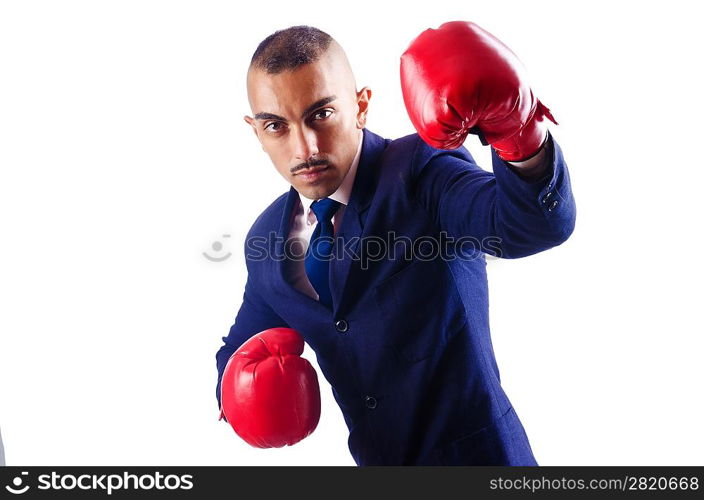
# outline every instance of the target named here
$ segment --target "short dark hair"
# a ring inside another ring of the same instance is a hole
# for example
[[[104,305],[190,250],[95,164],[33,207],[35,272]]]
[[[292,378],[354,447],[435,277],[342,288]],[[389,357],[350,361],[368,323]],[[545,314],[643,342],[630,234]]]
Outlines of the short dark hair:
[[[276,31],[263,40],[258,46],[251,59],[250,67],[254,67],[264,70],[269,74],[278,74],[285,70],[292,70],[302,65],[317,61],[321,54],[327,50],[332,40],[331,36],[317,28],[304,25],[299,25]]]

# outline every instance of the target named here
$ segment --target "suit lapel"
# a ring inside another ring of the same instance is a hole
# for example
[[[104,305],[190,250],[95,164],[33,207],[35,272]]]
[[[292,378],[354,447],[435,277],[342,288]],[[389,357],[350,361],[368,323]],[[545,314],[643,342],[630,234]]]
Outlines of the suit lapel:
[[[278,282],[279,286],[277,288],[290,296],[292,295],[314,307],[322,310],[327,311],[326,307],[303,292],[294,287],[287,279],[287,271],[286,267],[289,263],[284,257],[286,253],[285,243],[288,238],[294,207],[300,200],[298,192],[291,186],[285,202],[284,207],[279,226],[274,243],[274,251],[271,263],[273,270],[272,274]]]
[[[386,145],[383,138],[371,132],[365,128],[363,132],[363,141],[358,168],[349,202],[345,210],[342,223],[336,235],[333,251],[334,258],[331,262],[330,271],[330,286],[334,311],[336,315],[350,291],[347,286],[353,255],[357,255],[360,245],[360,241],[364,234],[364,219],[375,192],[378,176],[378,164]]]

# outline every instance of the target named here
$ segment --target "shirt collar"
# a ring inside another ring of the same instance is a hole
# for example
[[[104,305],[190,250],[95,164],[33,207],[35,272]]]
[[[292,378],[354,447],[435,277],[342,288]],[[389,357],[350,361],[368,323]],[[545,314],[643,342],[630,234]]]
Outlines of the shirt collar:
[[[357,152],[354,159],[342,183],[335,192],[328,196],[328,198],[335,200],[346,206],[348,204],[355,178],[361,154],[363,139],[362,131],[360,129],[360,135]],[[306,197],[299,193],[299,197],[305,214],[307,214],[311,204],[315,201]]]

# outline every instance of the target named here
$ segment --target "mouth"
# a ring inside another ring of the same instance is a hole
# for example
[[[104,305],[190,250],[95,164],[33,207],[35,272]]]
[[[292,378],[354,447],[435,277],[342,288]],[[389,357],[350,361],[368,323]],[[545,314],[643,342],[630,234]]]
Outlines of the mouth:
[[[295,173],[294,175],[304,181],[307,182],[315,181],[316,180],[323,176],[325,172],[329,170],[329,165],[325,165],[323,166],[318,166],[301,170]]]

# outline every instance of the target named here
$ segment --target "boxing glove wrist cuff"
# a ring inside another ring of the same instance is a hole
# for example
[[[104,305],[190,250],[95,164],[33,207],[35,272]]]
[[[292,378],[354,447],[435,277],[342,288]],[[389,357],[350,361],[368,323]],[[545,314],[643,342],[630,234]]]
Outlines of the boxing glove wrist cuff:
[[[505,161],[514,162],[522,162],[528,160],[540,152],[547,139],[547,122],[546,118],[558,125],[548,108],[547,108],[539,100],[533,115],[526,123],[523,127],[514,134],[501,140],[495,141],[492,145],[495,149],[499,157]]]

